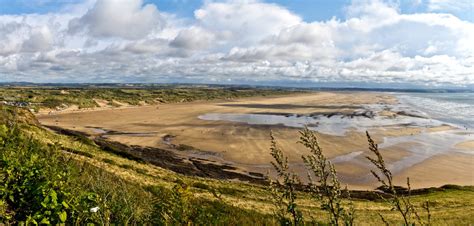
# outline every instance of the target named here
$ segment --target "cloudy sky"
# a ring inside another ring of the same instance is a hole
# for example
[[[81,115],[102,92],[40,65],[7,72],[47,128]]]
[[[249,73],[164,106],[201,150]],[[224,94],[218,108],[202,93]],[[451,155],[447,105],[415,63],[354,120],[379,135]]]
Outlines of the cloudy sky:
[[[320,86],[393,87],[443,87],[474,88],[474,0],[401,0],[397,1],[369,0],[200,0],[0,0],[0,82],[23,81],[38,82],[171,82]]]

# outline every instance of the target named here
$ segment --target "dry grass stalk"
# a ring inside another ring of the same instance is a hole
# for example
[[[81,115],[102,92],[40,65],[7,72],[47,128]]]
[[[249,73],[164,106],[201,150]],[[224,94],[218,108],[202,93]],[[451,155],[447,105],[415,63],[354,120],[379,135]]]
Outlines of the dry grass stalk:
[[[352,203],[349,204],[349,208],[345,209],[342,204],[342,193],[345,192],[349,193],[346,188],[343,190],[338,179],[334,165],[325,157],[320,146],[317,138],[314,133],[307,128],[300,132],[300,143],[310,150],[311,154],[306,156],[302,156],[308,170],[308,177],[310,184],[309,184],[312,192],[318,200],[322,202],[322,209],[327,211],[330,215],[330,223],[333,225],[338,225],[342,224],[347,225],[352,225],[354,220],[354,209]],[[313,176],[317,177],[317,182],[315,183],[312,177]]]
[[[427,217],[426,221],[423,221],[418,213],[418,212],[410,200],[411,190],[411,186],[409,178],[407,178],[407,196],[404,195],[397,191],[396,187],[393,182],[393,177],[391,171],[387,167],[383,158],[378,148],[378,146],[371,137],[367,131],[366,133],[369,145],[369,149],[374,155],[375,153],[375,158],[369,156],[365,156],[377,169],[382,176],[380,176],[375,170],[371,170],[372,175],[382,184],[381,189],[385,193],[389,194],[389,198],[384,200],[391,204],[394,210],[398,211],[402,217],[405,225],[413,225],[417,222],[421,225],[430,225],[431,215],[428,202],[424,203],[423,207],[427,213]],[[379,214],[383,222],[387,225],[389,225],[385,218],[380,214]]]
[[[276,208],[276,214],[283,225],[299,225],[303,224],[303,219],[302,214],[299,210],[296,203],[297,196],[295,186],[300,183],[298,177],[292,172],[290,172],[288,164],[288,158],[284,156],[282,150],[277,146],[276,141],[272,132],[271,135],[271,154],[274,159],[271,163],[276,171],[278,177],[276,181],[271,181],[270,186],[272,192],[273,202]]]

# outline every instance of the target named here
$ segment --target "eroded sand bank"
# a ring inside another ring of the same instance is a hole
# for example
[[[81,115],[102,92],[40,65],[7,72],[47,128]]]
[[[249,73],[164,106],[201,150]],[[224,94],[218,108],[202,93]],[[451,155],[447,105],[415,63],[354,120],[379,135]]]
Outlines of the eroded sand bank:
[[[466,184],[474,184],[473,172],[474,168],[473,155],[469,153],[474,137],[470,141],[468,136],[458,136],[452,132],[457,130],[451,126],[419,119],[408,112],[395,108],[397,101],[395,97],[387,94],[360,92],[346,93],[321,92],[280,97],[255,98],[218,102],[203,102],[159,105],[85,112],[64,113],[38,116],[41,123],[94,134],[104,134],[108,131],[115,131],[104,136],[111,140],[131,145],[147,146],[173,150],[178,153],[234,165],[245,171],[265,173],[270,170],[269,139],[269,131],[273,130],[278,142],[290,159],[293,169],[305,177],[301,155],[309,153],[297,143],[299,128],[286,126],[282,124],[251,124],[239,121],[219,120],[202,120],[202,116],[208,114],[246,114],[288,116],[293,115],[308,117],[322,117],[330,124],[327,118],[338,121],[338,117],[347,121],[358,120],[359,128],[344,127],[344,133],[333,134],[322,131],[318,136],[326,155],[335,162],[343,182],[354,188],[373,188],[375,182],[369,175],[370,165],[364,156],[368,154],[365,129],[369,130],[377,142],[381,143],[382,150],[387,162],[392,165],[397,180],[404,181],[404,177],[410,176],[414,188],[451,183]],[[376,117],[403,119],[393,125]],[[430,146],[429,142],[437,140],[441,142]],[[413,119],[418,124],[403,120]],[[312,125],[316,131],[321,125]]]

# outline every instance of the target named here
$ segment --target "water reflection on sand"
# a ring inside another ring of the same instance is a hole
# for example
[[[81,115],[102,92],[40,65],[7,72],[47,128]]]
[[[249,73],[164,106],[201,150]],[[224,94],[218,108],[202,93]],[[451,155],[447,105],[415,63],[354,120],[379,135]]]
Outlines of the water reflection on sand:
[[[405,128],[409,127],[422,129],[420,133],[398,136],[385,136],[383,142],[378,146],[382,149],[386,149],[397,145],[402,146],[410,153],[406,156],[390,163],[389,166],[393,173],[397,173],[403,170],[437,155],[449,152],[456,152],[470,155],[474,154],[474,152],[464,149],[456,148],[456,144],[474,139],[473,132],[459,126],[428,118],[424,115],[417,112],[405,112],[396,116],[379,114],[385,106],[379,105],[365,105],[360,111],[372,111],[376,113],[369,117],[363,114],[359,114],[355,117],[348,115],[337,115],[311,114],[303,115],[275,113],[277,114],[267,113],[241,114],[225,113],[212,113],[200,115],[199,119],[205,120],[234,122],[243,123],[254,125],[280,125],[288,127],[301,128],[305,126],[320,133],[336,136],[343,136],[349,131],[356,131],[360,132],[389,129]],[[352,162],[360,164],[363,158],[358,158],[365,152],[358,150],[353,150],[350,153],[336,157],[331,160],[335,163]],[[451,129],[435,132],[429,131],[429,128],[434,128],[445,125],[449,125]],[[416,144],[414,145],[403,145],[405,144]],[[398,107],[399,112],[401,107]]]

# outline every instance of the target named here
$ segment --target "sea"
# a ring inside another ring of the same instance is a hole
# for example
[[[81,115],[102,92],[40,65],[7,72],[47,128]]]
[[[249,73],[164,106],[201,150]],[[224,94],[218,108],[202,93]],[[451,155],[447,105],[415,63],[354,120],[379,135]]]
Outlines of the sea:
[[[426,116],[437,120],[455,125],[460,128],[464,128],[470,130],[474,129],[474,92],[464,93],[392,93],[397,97],[401,104],[411,107],[414,111],[415,109]]]

